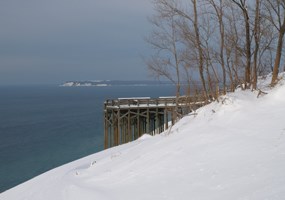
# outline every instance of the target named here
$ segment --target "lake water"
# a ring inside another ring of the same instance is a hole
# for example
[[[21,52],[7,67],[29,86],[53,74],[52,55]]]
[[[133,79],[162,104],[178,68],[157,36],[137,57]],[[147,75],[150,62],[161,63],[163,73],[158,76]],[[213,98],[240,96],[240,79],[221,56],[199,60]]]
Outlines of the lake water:
[[[173,86],[159,85],[161,86],[122,86],[100,87],[69,87],[47,86],[0,86],[0,193],[51,169],[80,158],[102,150],[104,145],[103,128],[103,103],[105,99],[109,99],[121,97],[147,97],[172,96],[175,94]]]

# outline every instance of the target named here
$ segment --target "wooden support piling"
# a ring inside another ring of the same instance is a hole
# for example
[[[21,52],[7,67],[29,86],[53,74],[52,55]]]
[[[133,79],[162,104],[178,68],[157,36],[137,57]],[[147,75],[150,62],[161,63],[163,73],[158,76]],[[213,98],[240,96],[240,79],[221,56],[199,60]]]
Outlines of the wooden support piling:
[[[169,119],[172,123],[172,126],[176,122],[176,118],[177,114],[182,115],[187,114],[187,111],[190,111],[189,106],[197,108],[203,105],[205,102],[194,102],[188,101],[194,98],[184,97],[180,97],[178,101],[176,101],[175,97],[164,97],[162,98],[153,99],[147,98],[124,98],[112,100],[106,100],[104,104],[104,145],[105,149],[135,140],[144,134],[149,134],[153,135],[158,134],[168,129]],[[176,113],[176,102],[178,102],[178,109],[180,113]]]

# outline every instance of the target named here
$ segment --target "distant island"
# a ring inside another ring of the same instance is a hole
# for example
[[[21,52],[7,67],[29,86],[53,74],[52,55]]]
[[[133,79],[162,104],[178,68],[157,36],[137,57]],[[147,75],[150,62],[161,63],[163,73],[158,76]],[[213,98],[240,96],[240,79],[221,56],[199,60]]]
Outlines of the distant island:
[[[116,86],[141,86],[160,85],[172,85],[170,82],[166,81],[131,81],[113,80],[93,80],[89,81],[68,81],[60,85],[60,86],[65,87],[99,87]]]

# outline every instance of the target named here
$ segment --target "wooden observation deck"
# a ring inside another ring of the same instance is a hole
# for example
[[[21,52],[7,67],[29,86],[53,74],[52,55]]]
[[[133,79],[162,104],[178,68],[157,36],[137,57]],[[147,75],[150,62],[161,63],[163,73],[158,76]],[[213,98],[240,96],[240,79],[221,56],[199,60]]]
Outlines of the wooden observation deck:
[[[148,97],[132,98],[121,98],[113,100],[106,100],[104,104],[104,137],[105,141],[104,145],[105,149],[135,140],[145,133],[152,135],[158,134],[169,128],[169,124],[172,125],[175,123],[175,119],[177,119],[177,115],[185,115],[205,104],[201,97],[196,97],[183,96],[178,98],[176,103],[176,97],[163,97],[152,99]],[[176,104],[178,104],[178,112],[176,112]]]

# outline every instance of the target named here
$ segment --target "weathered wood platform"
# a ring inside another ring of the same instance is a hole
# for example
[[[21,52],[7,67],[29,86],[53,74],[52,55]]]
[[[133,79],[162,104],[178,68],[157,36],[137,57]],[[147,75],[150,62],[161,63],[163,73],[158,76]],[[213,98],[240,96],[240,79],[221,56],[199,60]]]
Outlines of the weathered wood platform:
[[[104,145],[105,149],[135,140],[145,133],[151,134],[152,135],[161,133],[168,128],[169,124],[173,125],[178,115],[185,115],[205,104],[203,98],[182,96],[177,99],[174,97],[163,97],[152,99],[148,97],[132,98],[121,98],[113,100],[106,100],[104,104],[104,131],[105,143]],[[178,109],[176,112],[176,104]]]

